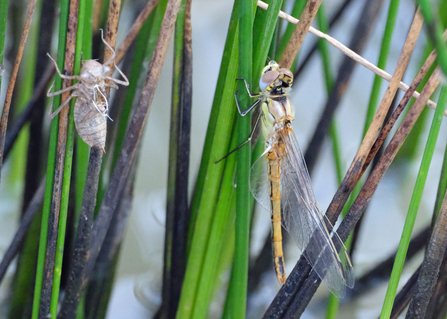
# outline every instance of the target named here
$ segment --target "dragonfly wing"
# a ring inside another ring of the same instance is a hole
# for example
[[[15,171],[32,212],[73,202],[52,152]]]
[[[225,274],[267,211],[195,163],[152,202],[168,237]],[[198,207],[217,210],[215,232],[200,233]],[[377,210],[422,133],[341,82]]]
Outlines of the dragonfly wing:
[[[330,223],[325,224],[325,219],[315,199],[306,165],[292,129],[282,129],[280,134],[285,146],[284,154],[280,154],[281,158],[281,200],[283,225],[297,244],[312,267],[332,293],[338,297],[344,296],[346,286],[352,287],[354,283],[353,269],[347,252],[336,232],[333,241],[330,236],[333,229]],[[334,241],[341,250],[342,259],[338,254]]]
[[[250,180],[249,184],[250,190],[255,198],[262,207],[271,212],[269,192],[268,174],[267,163],[266,159],[264,154],[257,159],[253,165],[250,170]]]

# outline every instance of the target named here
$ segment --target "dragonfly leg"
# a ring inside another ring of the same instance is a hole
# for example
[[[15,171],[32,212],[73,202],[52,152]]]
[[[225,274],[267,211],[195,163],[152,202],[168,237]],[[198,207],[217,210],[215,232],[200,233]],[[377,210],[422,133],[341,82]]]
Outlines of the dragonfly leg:
[[[236,102],[238,110],[241,116],[244,116],[254,109],[259,103],[262,99],[262,97],[263,93],[252,94],[250,91],[249,86],[246,80],[242,78],[238,78],[235,80],[243,80],[245,84],[246,89],[249,96],[251,98],[261,97],[252,104],[247,110],[243,111],[241,111],[241,110],[237,96],[238,89],[237,91],[236,89],[235,96]]]
[[[230,155],[252,140],[254,134],[257,126],[262,115],[260,114],[259,114],[253,127],[248,138],[234,149],[227,154],[223,157],[215,162],[215,164],[216,164],[225,159]]]

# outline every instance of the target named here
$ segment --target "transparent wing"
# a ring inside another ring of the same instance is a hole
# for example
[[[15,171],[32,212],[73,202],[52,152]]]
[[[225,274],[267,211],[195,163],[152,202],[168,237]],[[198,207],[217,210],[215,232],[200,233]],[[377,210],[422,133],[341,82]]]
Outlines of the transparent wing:
[[[354,284],[354,276],[353,269],[348,253],[341,240],[329,222],[322,213],[315,198],[312,188],[310,179],[304,159],[295,136],[291,129],[282,129],[279,134],[285,146],[285,154],[280,154],[282,159],[281,164],[282,176],[281,174],[282,217],[284,226],[295,241],[312,267],[332,293],[338,297],[344,296],[346,286],[352,288]],[[337,252],[336,248],[340,247],[340,256]],[[333,239],[329,236],[333,232]]]
[[[315,199],[306,165],[295,136],[292,130],[282,129],[277,134],[277,139],[283,141],[285,146],[283,152],[278,148],[274,148],[281,159],[281,205],[282,223],[314,270],[333,294],[339,297],[344,296],[346,286],[352,288],[354,284],[354,277],[352,265],[345,247],[335,231],[332,240],[330,235],[333,231],[332,226],[322,213]],[[254,164],[250,172],[250,189],[254,197],[267,211],[271,212],[270,203],[267,164],[264,154]],[[341,247],[340,257],[335,247]]]
[[[269,192],[268,175],[268,171],[266,159],[263,153],[256,161],[253,165],[250,170],[250,180],[249,184],[250,190],[255,198],[262,207],[271,212]]]

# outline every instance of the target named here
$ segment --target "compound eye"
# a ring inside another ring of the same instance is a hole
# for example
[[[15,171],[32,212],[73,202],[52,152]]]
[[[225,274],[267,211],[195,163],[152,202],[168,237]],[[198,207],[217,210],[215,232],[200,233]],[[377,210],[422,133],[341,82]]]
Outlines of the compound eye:
[[[292,81],[293,79],[293,73],[288,69],[284,68],[280,68],[279,71],[279,72],[283,74],[287,77],[289,77]]]
[[[261,77],[266,73],[270,71],[271,71],[271,67],[268,65],[264,67],[261,73]]]
[[[260,81],[259,85],[261,90],[264,91],[267,87],[269,85],[275,81],[278,77],[279,76],[279,72],[277,71],[268,71],[264,73],[261,78]]]

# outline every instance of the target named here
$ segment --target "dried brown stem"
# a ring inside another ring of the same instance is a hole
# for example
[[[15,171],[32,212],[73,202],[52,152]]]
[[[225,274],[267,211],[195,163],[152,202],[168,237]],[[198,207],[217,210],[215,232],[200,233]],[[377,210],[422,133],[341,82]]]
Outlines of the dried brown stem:
[[[414,18],[395,70],[393,76],[376,113],[370,126],[347,172],[328,209],[326,214],[332,223],[337,219],[345,203],[355,186],[358,180],[366,160],[384,120],[398,88],[401,79],[407,66],[414,48],[416,41],[421,29],[423,20],[418,10]],[[418,98],[418,101],[423,100]]]
[[[39,318],[46,318],[50,311],[51,300],[57,243],[62,186],[63,181],[66,147],[68,123],[68,118],[69,108],[64,108],[60,113],[55,168],[53,183],[53,189],[49,220],[49,225],[47,241],[46,255],[44,268],[41,298],[39,312]],[[73,73],[74,58],[76,42],[76,34],[78,18],[79,0],[71,0],[70,3],[65,54],[65,71],[69,74]],[[61,101],[61,105],[69,98],[70,92],[68,91],[62,94]],[[63,88],[71,87],[71,80],[63,80]]]
[[[37,0],[30,0],[27,14],[21,40],[11,76],[6,95],[1,117],[0,124],[0,180],[1,178],[1,173],[4,154],[4,149],[9,112],[12,99],[12,96],[17,78],[18,72],[22,59],[25,46],[27,40],[32,19],[34,13]]]
[[[170,141],[168,178],[168,191],[166,209],[166,214],[163,280],[162,297],[162,304],[155,317],[164,318],[175,318],[178,308],[187,261],[187,240],[190,221],[190,211],[188,205],[188,176],[190,144],[192,94],[192,49],[191,8],[191,0],[187,0],[183,9],[185,13],[180,13],[176,21],[175,36],[175,44],[174,69],[179,71],[174,71],[173,89],[173,96],[171,108]]]
[[[390,319],[397,319],[400,315],[407,307],[414,292],[417,279],[419,275],[421,267],[418,268],[412,275],[401,290],[400,290],[395,299],[390,317]]]
[[[388,168],[394,159],[395,156],[416,122],[424,108],[425,103],[440,83],[439,69],[435,71],[425,86],[421,94],[420,98],[416,101],[396,133],[391,140],[375,168],[365,183],[361,191],[342,222],[338,230],[341,239],[346,240],[354,226],[365,210],[374,193]]]
[[[301,46],[315,16],[318,10],[322,0],[308,0],[304,9],[297,24],[289,42],[286,47],[283,53],[279,62],[280,65],[285,68],[290,69],[291,66]]]
[[[4,154],[3,159],[5,161],[21,130],[30,117],[32,113],[34,107],[37,100],[46,93],[46,88],[48,84],[52,78],[55,72],[55,68],[53,64],[50,64],[43,75],[38,83],[35,87],[32,97],[25,108],[20,114],[13,124],[6,137],[6,140],[4,148]]]
[[[121,0],[110,0],[109,5],[108,17],[106,31],[105,40],[115,51],[116,44],[116,40],[118,29],[119,19],[121,4]],[[114,52],[110,50],[105,47],[104,50],[104,54],[103,63],[105,63],[113,56]],[[115,68],[115,64],[110,64],[110,71],[109,76],[111,77]],[[109,96],[110,88],[106,88],[107,96]]]
[[[435,50],[433,50],[416,76],[410,86],[408,91],[404,95],[401,101],[380,133],[371,150],[366,160],[359,178],[360,179],[363,174],[370,163],[379,150],[391,130],[394,126],[397,120],[404,109],[408,103],[413,93],[419,85],[422,80],[425,76],[435,60],[437,55]]]
[[[447,309],[447,303],[445,302],[447,294],[447,258],[444,254],[444,259],[440,268],[438,281],[437,281],[434,292],[427,309],[425,318],[442,319],[446,319]]]
[[[429,243],[417,282],[415,292],[410,303],[406,318],[424,318],[430,299],[431,298],[439,275],[439,271],[447,245],[447,193],[446,193]]]
[[[126,37],[119,47],[116,51],[116,55],[115,60],[118,65],[122,59],[133,41],[138,34],[144,23],[149,16],[152,11],[155,7],[158,4],[159,0],[149,0],[144,9],[140,13],[136,19]]]
[[[95,265],[93,274],[90,280],[90,284],[85,294],[85,307],[86,311],[85,318],[102,318],[106,317],[107,303],[109,301],[113,286],[114,278],[118,264],[119,253],[122,241],[127,219],[131,211],[133,196],[133,191],[137,162],[133,162],[131,170],[131,175],[126,184],[123,196],[120,200],[117,208],[117,212],[115,213]]]
[[[90,152],[87,175],[82,202],[82,206],[79,218],[73,252],[72,263],[70,268],[69,279],[65,295],[58,318],[63,319],[76,318],[76,312],[81,296],[81,292],[82,280],[87,257],[88,246],[90,241],[98,188],[98,184],[101,167],[103,152],[101,148],[93,146]]]

